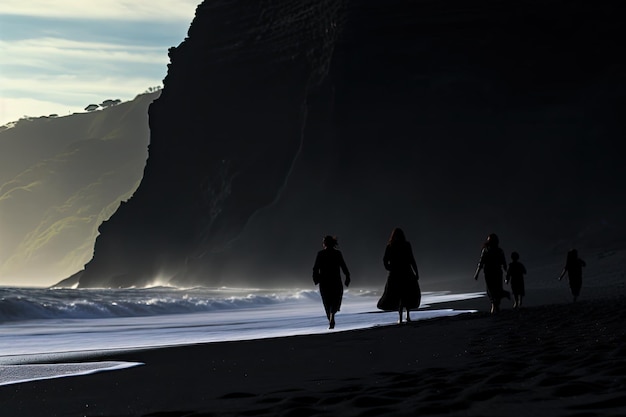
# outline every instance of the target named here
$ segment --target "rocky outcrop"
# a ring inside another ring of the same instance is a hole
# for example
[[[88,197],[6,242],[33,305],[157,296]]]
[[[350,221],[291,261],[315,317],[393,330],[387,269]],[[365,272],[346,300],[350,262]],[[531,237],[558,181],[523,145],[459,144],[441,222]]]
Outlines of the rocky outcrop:
[[[623,29],[612,6],[553,1],[539,2],[387,1],[329,1],[307,0],[277,2],[244,0],[228,2],[205,1],[197,9],[186,40],[170,51],[170,63],[162,95],[150,107],[151,142],[144,177],[135,195],[101,226],[93,258],[79,275],[80,286],[128,286],[154,283],[197,284],[308,285],[312,258],[324,234],[337,234],[349,264],[361,282],[380,283],[384,277],[380,259],[391,228],[402,225],[411,239],[425,279],[463,272],[470,277],[483,238],[492,231],[499,233],[505,249],[536,256],[560,244],[585,244],[584,231],[591,227],[623,230],[624,198],[616,193],[624,173],[621,113],[624,108],[624,60],[618,40]]]

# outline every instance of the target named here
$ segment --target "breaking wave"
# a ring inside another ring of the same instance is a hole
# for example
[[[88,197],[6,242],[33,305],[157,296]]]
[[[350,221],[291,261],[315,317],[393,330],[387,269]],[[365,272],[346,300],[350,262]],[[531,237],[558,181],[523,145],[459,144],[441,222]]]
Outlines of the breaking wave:
[[[24,288],[0,288],[0,322],[10,322],[28,320],[55,319],[79,319],[146,316],[173,314],[186,314],[234,309],[255,308],[283,303],[319,302],[319,294],[314,290],[287,289],[283,290],[268,290],[237,288],[193,288],[183,289],[168,287],[154,287],[141,289],[46,289]]]

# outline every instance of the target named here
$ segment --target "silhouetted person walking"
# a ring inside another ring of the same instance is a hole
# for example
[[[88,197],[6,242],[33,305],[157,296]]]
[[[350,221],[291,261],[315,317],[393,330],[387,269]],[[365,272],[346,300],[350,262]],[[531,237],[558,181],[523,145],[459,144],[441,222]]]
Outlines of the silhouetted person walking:
[[[403,310],[406,310],[406,321],[410,323],[410,310],[414,309],[418,309],[421,301],[421,293],[418,282],[419,276],[417,267],[410,242],[408,242],[402,229],[396,227],[392,232],[388,242],[383,259],[385,269],[389,271],[387,280],[383,294],[377,304],[378,308],[385,311],[398,311],[399,316],[398,323],[402,323],[402,318]]]
[[[500,302],[503,297],[510,298],[509,292],[503,289],[503,276],[502,267],[506,272],[507,266],[505,256],[503,251],[499,246],[499,239],[497,235],[492,232],[487,238],[483,246],[478,266],[473,279],[477,280],[481,269],[483,269],[486,284],[487,294],[491,302],[491,313],[500,312]]]
[[[510,282],[511,288],[514,298],[513,308],[518,308],[522,306],[522,300],[525,295],[524,275],[527,273],[525,266],[519,261],[520,255],[516,252],[512,252],[511,255],[512,262],[509,264],[505,282],[506,283]]]
[[[578,253],[576,249],[573,249],[568,252],[565,266],[559,278],[559,282],[564,276],[567,272],[569,280],[569,284],[573,298],[574,303],[579,296],[582,285],[582,268],[586,266],[586,264],[583,260],[578,257]]]
[[[350,274],[341,252],[337,248],[338,242],[336,237],[326,235],[323,239],[323,250],[318,252],[313,269],[313,280],[316,285],[319,284],[320,292],[330,329],[335,328],[335,316],[336,312],[340,311],[343,293],[343,284],[341,278],[341,270],[345,275],[345,286],[348,287],[351,281]]]

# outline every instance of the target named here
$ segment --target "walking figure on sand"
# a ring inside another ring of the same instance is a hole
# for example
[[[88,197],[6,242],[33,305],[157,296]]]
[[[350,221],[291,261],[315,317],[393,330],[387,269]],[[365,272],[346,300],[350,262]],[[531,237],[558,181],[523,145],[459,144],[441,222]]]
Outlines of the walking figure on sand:
[[[487,294],[491,302],[491,313],[495,313],[500,311],[500,303],[502,298],[506,298],[510,299],[510,292],[503,290],[503,273],[502,269],[507,270],[507,266],[505,256],[503,251],[499,245],[499,238],[494,232],[487,237],[482,249],[478,266],[473,278],[477,281],[481,268],[484,272]]]
[[[383,259],[384,267],[389,272],[383,294],[377,304],[378,308],[385,311],[398,311],[399,317],[397,322],[401,325],[403,312],[406,311],[406,322],[411,322],[410,311],[419,308],[421,301],[421,292],[418,281],[419,277],[417,266],[410,243],[406,238],[403,230],[399,228],[394,228],[387,244]]]
[[[527,273],[525,266],[519,261],[520,255],[516,252],[511,252],[511,258],[512,262],[509,264],[507,273],[505,283],[510,283],[514,299],[513,308],[520,308],[522,305],[522,300],[525,295],[524,275]]]
[[[582,268],[586,266],[586,264],[583,260],[579,258],[577,249],[573,249],[568,252],[567,256],[566,263],[559,277],[559,282],[567,272],[568,275],[570,288],[573,298],[574,303],[579,296],[582,285]]]
[[[329,329],[335,328],[335,314],[340,310],[343,294],[343,284],[341,278],[341,271],[343,271],[345,278],[345,286],[348,287],[350,283],[350,273],[341,252],[337,249],[338,241],[336,237],[330,236],[324,236],[322,244],[324,249],[317,253],[316,259],[313,268],[313,280],[316,285],[319,285],[320,293],[325,311],[329,324]]]

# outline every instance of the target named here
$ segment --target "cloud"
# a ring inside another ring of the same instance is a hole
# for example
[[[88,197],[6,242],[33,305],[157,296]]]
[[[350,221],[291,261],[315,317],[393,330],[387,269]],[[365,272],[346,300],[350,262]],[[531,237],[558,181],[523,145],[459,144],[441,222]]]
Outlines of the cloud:
[[[148,87],[160,85],[166,73],[168,60],[166,52],[159,53],[160,48],[152,47],[128,46],[94,42],[80,42],[61,39],[46,38],[11,42],[0,42],[0,55],[10,58],[3,63],[0,78],[2,89],[0,96],[0,125],[17,120],[25,115],[34,116],[54,114],[65,115],[75,112],[82,112],[85,106],[91,103],[98,103],[110,98],[126,101],[145,91]]]
[[[200,0],[154,0],[146,1],[110,0],[101,2],[30,0],[19,2],[0,2],[0,90],[0,126],[26,115],[35,116],[54,114],[65,115],[71,112],[83,111],[85,106],[110,98],[129,100],[151,87],[160,85],[167,72],[167,49],[183,41]]]
[[[145,10],[146,4],[126,3],[118,1],[98,3],[60,2],[52,12],[48,2],[30,1],[0,5],[0,22],[3,28],[0,41],[0,126],[27,115],[33,117],[52,114],[65,115],[83,110],[85,106],[110,98],[129,100],[151,87],[160,85],[167,72],[167,48],[181,43],[193,17],[196,2],[172,2],[162,1],[150,2],[150,11]],[[88,20],[62,20],[79,14],[74,9],[80,10],[87,6],[90,10],[83,15]],[[154,19],[154,21],[104,20],[108,15],[110,19]],[[181,20],[174,25],[163,22],[175,19]],[[7,18],[6,13],[16,13],[15,17]],[[34,15],[38,17],[25,17],[19,13]],[[101,10],[106,5],[107,13]]]
[[[3,65],[4,71],[8,71],[13,67],[20,67],[20,72],[27,68],[39,71],[45,65],[46,73],[52,73],[62,71],[66,73],[84,70],[84,68],[97,69],[104,66],[117,67],[121,64],[132,63],[140,63],[160,65],[165,65],[168,60],[166,50],[162,47],[150,47],[135,45],[127,45],[96,42],[84,42],[72,40],[53,38],[40,38],[11,42],[0,41],[0,54],[7,59]]]
[[[71,18],[81,20],[87,19],[106,20],[145,21],[171,21],[175,20],[191,22],[195,9],[202,0],[156,0],[144,1],[110,0],[98,2],[75,0],[58,0],[53,2],[49,0],[30,0],[26,1],[9,1],[0,3],[0,14],[10,15],[55,18]]]

